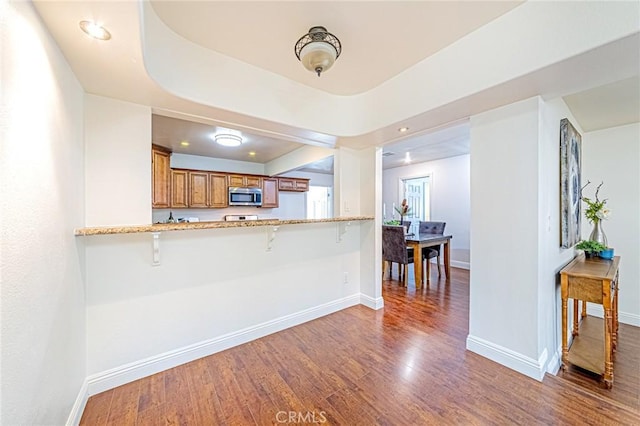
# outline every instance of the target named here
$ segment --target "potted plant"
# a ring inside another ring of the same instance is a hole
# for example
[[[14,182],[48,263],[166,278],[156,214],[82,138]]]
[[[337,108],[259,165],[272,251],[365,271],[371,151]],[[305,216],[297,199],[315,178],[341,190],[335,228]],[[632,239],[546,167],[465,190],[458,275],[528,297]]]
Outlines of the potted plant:
[[[606,246],[596,241],[590,240],[581,240],[575,247],[576,249],[583,250],[587,258],[598,256],[600,252],[601,252],[607,249]]]
[[[403,225],[404,223],[404,217],[409,214],[411,213],[411,208],[408,204],[406,199],[403,199],[400,207],[394,207],[396,211],[400,216],[400,224]]]

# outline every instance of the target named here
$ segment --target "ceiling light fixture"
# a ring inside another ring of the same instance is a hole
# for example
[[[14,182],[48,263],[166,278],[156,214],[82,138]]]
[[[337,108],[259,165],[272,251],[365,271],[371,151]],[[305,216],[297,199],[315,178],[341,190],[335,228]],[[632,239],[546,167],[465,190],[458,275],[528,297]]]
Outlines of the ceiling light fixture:
[[[107,29],[102,26],[91,21],[81,21],[79,24],[80,28],[87,34],[92,37],[96,39],[105,41],[110,39],[111,35]]]
[[[223,146],[232,147],[236,147],[242,144],[243,140],[241,136],[232,134],[216,134],[214,137],[215,142]]]
[[[180,145],[186,147],[187,147],[191,144],[187,141],[182,141],[181,143],[180,141]]]
[[[407,127],[402,127],[397,130],[402,133],[409,131],[408,130],[410,129]]]
[[[296,57],[300,60],[306,69],[316,73],[320,77],[321,73],[330,69],[342,52],[341,43],[336,36],[328,32],[326,28],[321,26],[315,26],[310,28],[308,33],[301,37],[296,43],[294,49]]]

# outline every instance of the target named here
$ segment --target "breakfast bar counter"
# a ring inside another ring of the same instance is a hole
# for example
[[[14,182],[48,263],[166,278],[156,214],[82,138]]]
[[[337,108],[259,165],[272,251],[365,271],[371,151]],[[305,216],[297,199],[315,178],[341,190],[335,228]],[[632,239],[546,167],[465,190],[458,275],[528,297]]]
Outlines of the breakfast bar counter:
[[[92,227],[79,228],[74,231],[74,235],[79,236],[121,234],[141,233],[206,229],[249,227],[272,226],[321,223],[341,222],[364,221],[373,220],[373,216],[357,216],[353,217],[339,217],[323,219],[291,219],[285,220],[271,219],[244,221],[223,221],[201,222],[165,223],[146,225]]]

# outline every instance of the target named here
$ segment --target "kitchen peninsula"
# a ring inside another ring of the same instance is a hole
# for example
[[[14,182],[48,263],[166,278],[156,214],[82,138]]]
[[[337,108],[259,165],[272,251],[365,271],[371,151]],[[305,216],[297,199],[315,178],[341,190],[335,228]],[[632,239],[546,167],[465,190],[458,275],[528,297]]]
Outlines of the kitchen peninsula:
[[[374,218],[370,216],[359,216],[355,217],[343,217],[323,219],[295,219],[283,220],[271,219],[244,221],[218,221],[204,222],[162,223],[147,225],[100,227],[89,227],[76,229],[74,233],[77,236],[138,233],[170,231],[178,231],[204,229],[237,228],[250,227],[273,226],[302,224],[361,221],[373,220]]]
[[[307,219],[194,222],[120,226],[101,226],[78,228],[74,231],[78,242],[85,248],[87,284],[86,290],[88,327],[93,331],[88,335],[87,348],[91,361],[87,367],[89,394],[94,394],[140,378],[358,304],[377,309],[382,307],[382,298],[375,292],[374,253],[375,223],[373,216],[354,216],[312,220]],[[363,245],[371,247],[370,251],[362,252]]]

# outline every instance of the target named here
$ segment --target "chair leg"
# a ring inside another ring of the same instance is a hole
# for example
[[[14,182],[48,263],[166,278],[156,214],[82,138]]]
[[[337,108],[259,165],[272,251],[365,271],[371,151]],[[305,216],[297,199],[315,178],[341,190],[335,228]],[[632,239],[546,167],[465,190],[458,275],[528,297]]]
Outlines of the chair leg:
[[[431,270],[430,261],[429,259],[426,259],[426,283],[429,283],[430,281]]]
[[[440,256],[441,255],[438,255],[437,258],[438,272],[438,276],[442,275],[441,274]]]

